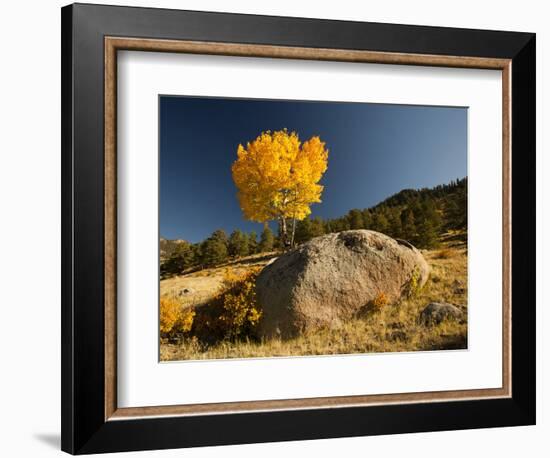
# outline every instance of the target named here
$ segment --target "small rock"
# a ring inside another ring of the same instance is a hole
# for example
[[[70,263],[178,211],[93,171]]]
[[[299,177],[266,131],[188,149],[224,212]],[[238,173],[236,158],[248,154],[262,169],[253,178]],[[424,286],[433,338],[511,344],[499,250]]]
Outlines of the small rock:
[[[185,288],[182,290],[180,290],[179,294],[180,296],[187,295],[193,293],[193,290],[189,288]]]
[[[446,303],[432,302],[426,306],[420,314],[419,321],[426,326],[438,324],[447,319],[450,319],[458,321],[462,319],[463,313],[457,306]]]

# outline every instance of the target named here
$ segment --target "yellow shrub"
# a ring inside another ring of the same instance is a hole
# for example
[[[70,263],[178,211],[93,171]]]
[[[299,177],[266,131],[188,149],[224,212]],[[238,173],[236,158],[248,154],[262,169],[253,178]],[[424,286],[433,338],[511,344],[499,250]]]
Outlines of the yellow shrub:
[[[381,292],[373,299],[372,304],[372,308],[376,311],[380,311],[389,303],[389,299],[388,298],[384,292]]]
[[[218,299],[221,306],[220,313],[218,319],[222,329],[225,333],[225,337],[232,338],[243,335],[249,335],[251,331],[258,323],[261,317],[262,313],[256,299],[255,282],[258,272],[257,268],[243,273],[227,272],[224,277],[224,281],[225,291],[219,295]]]
[[[172,334],[189,332],[192,327],[195,314],[194,310],[189,308],[183,309],[180,303],[176,299],[164,296],[160,300],[160,333],[166,336]]]
[[[180,304],[174,299],[167,297],[160,297],[160,329],[161,333],[166,334],[170,333],[177,321],[179,316]]]
[[[415,267],[409,279],[407,287],[405,292],[408,298],[416,296],[419,292],[421,288],[420,283],[420,270],[416,267]]]
[[[262,315],[261,309],[256,300],[255,285],[256,278],[261,268],[254,268],[247,271],[241,271],[229,269],[224,272],[222,291],[211,301],[196,309],[197,314],[193,322],[191,334],[204,342],[213,343],[226,339],[231,339],[247,337],[254,337],[253,332]]]
[[[190,308],[182,310],[180,314],[180,318],[176,324],[177,330],[181,332],[189,332],[192,328],[194,319],[196,312]]]

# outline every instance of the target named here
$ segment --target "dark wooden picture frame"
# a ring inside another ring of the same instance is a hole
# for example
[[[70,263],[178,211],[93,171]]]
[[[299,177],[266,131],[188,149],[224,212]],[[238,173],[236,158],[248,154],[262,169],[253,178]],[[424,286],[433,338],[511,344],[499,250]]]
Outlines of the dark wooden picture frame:
[[[62,8],[62,423],[62,449],[73,454],[367,435],[535,424],[535,34],[243,15],[77,4]],[[153,51],[280,58],[497,69],[502,71],[503,91],[503,290],[503,387],[496,389],[358,396],[158,407],[116,408],[116,58],[118,50]]]

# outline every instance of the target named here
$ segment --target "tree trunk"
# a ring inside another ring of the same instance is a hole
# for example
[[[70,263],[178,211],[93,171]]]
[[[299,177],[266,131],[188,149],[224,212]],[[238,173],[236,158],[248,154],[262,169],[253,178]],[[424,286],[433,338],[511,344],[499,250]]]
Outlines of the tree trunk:
[[[296,222],[296,218],[293,218],[292,228],[291,241],[290,246],[291,244],[291,248],[294,248],[295,242],[295,238]]]
[[[286,219],[285,217],[281,217],[280,216],[279,221],[281,236],[281,240],[283,247],[285,251],[288,246],[288,235]]]

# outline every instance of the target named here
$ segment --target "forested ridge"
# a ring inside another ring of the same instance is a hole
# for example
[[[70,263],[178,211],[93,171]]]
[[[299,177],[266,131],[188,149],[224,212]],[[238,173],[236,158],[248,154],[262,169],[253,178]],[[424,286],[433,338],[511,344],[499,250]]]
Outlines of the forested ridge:
[[[319,217],[308,217],[296,222],[294,243],[300,244],[320,235],[354,229],[368,229],[384,233],[392,237],[408,241],[419,248],[437,248],[441,234],[451,231],[464,231],[467,226],[467,177],[431,188],[413,189],[404,189],[372,207],[360,209],[352,209],[345,215],[338,218],[326,219]],[[188,269],[197,269],[217,265],[230,259],[283,249],[284,243],[280,233],[276,235],[266,224],[259,238],[256,232],[246,233],[237,229],[229,235],[222,229],[218,229],[209,237],[201,242],[193,244],[183,240],[169,240],[161,238],[160,242],[161,258],[161,275],[164,277],[178,274]]]

